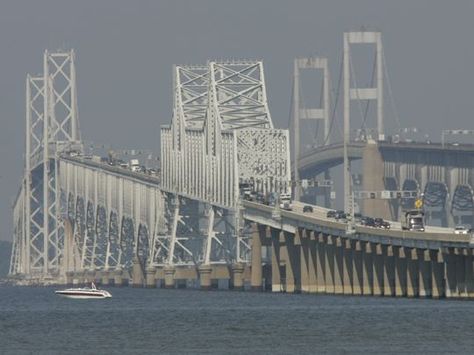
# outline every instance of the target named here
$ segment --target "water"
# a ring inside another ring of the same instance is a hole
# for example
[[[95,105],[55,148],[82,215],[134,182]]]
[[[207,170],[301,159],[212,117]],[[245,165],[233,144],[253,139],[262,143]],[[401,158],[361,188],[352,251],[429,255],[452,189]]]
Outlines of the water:
[[[57,297],[52,288],[26,288],[0,287],[0,353],[45,353],[127,354],[162,353],[196,354],[203,353],[221,354],[258,353],[383,353],[417,352],[424,353],[472,353],[474,345],[474,302],[410,299],[303,295],[218,291],[110,288],[114,298],[106,300],[73,300]]]

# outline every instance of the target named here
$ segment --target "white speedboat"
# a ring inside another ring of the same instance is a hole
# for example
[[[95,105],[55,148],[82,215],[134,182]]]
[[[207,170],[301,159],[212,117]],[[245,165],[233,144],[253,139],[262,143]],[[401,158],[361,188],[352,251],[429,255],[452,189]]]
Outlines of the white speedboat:
[[[86,287],[82,288],[71,288],[63,290],[58,290],[54,292],[57,294],[68,298],[79,299],[96,299],[111,298],[112,296],[108,291],[104,290],[97,289],[94,283],[92,283],[90,288]]]

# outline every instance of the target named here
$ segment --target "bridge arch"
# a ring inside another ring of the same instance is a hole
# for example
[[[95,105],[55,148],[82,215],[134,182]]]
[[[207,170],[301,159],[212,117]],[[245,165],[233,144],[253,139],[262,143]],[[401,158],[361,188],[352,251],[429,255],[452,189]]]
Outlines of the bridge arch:
[[[434,181],[430,181],[425,184],[423,198],[423,202],[425,213],[426,219],[430,221],[430,224],[433,224],[433,220],[438,220],[441,227],[442,226],[447,226],[448,222],[447,221],[446,204],[448,197],[448,189],[446,184],[442,182]]]
[[[402,189],[404,191],[420,191],[420,187],[418,181],[414,179],[407,179],[403,182]],[[415,200],[417,199],[413,198],[402,198],[400,203],[401,207],[403,210],[412,209],[414,208]]]
[[[474,220],[473,216],[474,208],[474,194],[473,190],[471,186],[466,184],[457,185],[454,191],[451,203],[451,212],[453,216],[455,223],[459,224],[464,223],[469,223],[472,227]]]

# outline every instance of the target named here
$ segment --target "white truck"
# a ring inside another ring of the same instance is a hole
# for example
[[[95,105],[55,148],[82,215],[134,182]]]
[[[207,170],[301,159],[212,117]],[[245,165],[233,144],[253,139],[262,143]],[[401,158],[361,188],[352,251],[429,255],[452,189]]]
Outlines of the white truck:
[[[292,194],[284,192],[286,193],[281,193],[279,197],[280,203],[279,205],[281,209],[290,210],[290,211],[292,210],[291,199],[291,195]]]
[[[420,210],[416,209],[412,209],[414,210],[409,210],[403,211],[401,219],[401,224],[402,230],[419,231],[423,232],[424,230],[425,232],[424,221],[424,212]]]
[[[138,159],[131,159],[130,162],[130,170],[133,172],[139,172],[140,170],[140,164]]]

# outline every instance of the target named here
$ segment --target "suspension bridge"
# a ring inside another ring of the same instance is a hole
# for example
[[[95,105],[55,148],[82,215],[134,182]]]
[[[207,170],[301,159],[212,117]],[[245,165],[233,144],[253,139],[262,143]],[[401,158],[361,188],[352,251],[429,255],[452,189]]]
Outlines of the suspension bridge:
[[[470,146],[407,145],[388,141],[384,126],[384,61],[380,32],[345,32],[342,67],[344,120],[342,144],[329,140],[333,120],[327,58],[295,59],[293,98],[293,166],[291,161],[290,130],[275,127],[268,104],[263,63],[255,60],[210,61],[205,65],[176,65],[173,69],[173,112],[170,124],[161,128],[160,174],[155,176],[122,168],[111,160],[85,154],[77,112],[75,52],[44,52],[43,76],[26,76],[26,139],[25,170],[13,209],[14,227],[10,279],[18,284],[29,285],[67,284],[78,285],[93,281],[107,285],[219,288],[346,294],[424,297],[473,297],[474,293],[471,235],[453,235],[452,228],[428,227],[425,233],[402,230],[395,220],[403,200],[377,198],[361,201],[364,213],[393,220],[390,231],[326,217],[331,198],[328,189],[324,190],[327,206],[318,206],[305,181],[317,181],[319,173],[327,180],[331,178],[331,168],[343,164],[345,210],[353,213],[355,185],[351,180],[351,162],[362,159],[363,191],[385,192],[422,191],[429,216],[441,219],[444,226],[459,220],[472,218],[472,168],[474,164]],[[362,141],[351,140],[351,101],[376,102],[376,134]],[[350,47],[359,44],[375,45],[375,74],[369,87],[354,86]],[[301,69],[321,70],[323,80],[320,107],[301,107],[299,80]],[[323,144],[301,153],[299,120],[324,121]],[[292,211],[243,199],[242,184],[251,185],[254,194],[264,196],[294,193]],[[446,208],[449,195],[452,199],[451,218],[446,217]],[[312,212],[304,211],[306,205],[312,205]]]

